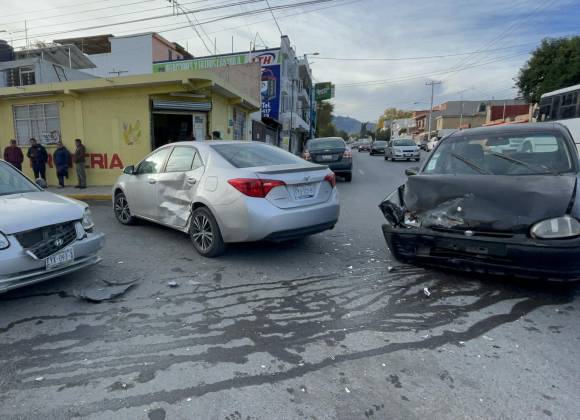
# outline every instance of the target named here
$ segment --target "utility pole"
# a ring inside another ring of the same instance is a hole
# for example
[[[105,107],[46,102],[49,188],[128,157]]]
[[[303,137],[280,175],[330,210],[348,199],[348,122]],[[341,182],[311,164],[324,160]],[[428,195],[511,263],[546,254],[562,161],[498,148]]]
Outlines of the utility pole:
[[[291,79],[291,96],[290,117],[289,138],[289,152],[292,152],[292,130],[293,122],[294,102],[294,79]]]
[[[428,82],[426,82],[426,86],[431,86],[431,94],[430,107],[429,114],[428,135],[428,139],[432,138],[431,137],[432,123],[432,116],[434,97],[434,89],[435,85],[440,85],[443,83],[440,81],[438,82],[432,81]]]
[[[463,95],[466,90],[467,92],[467,89],[465,89],[459,92],[461,96],[461,103],[460,118],[459,125],[458,129],[461,130],[464,114],[464,100]]]

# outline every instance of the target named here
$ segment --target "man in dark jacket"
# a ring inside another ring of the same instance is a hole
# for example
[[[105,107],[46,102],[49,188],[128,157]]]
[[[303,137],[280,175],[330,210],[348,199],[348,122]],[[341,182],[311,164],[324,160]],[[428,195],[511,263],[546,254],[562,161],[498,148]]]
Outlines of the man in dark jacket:
[[[86,155],[86,151],[85,147],[80,139],[75,139],[75,143],[76,147],[74,154],[74,162],[76,166],[77,177],[78,179],[78,185],[74,188],[79,188],[83,189],[86,188],[86,173],[85,169]]]
[[[5,148],[4,153],[4,160],[11,164],[19,170],[22,171],[22,165],[24,157],[21,149],[17,145],[16,140],[12,139],[9,146]]]
[[[30,138],[30,147],[27,154],[28,158],[30,158],[35,179],[41,178],[46,181],[46,164],[48,159],[48,155],[46,149],[42,145],[38,144],[34,138]]]
[[[64,188],[65,184],[64,177],[68,178],[68,173],[70,162],[71,157],[70,153],[67,149],[61,142],[57,142],[57,148],[53,154],[53,161],[56,168],[56,171],[59,183],[59,188]]]

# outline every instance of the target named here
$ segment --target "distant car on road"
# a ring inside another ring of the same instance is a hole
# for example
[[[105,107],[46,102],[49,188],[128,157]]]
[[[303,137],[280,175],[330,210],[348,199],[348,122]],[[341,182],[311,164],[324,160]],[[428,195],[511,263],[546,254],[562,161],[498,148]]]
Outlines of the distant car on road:
[[[365,140],[366,141],[361,141],[358,146],[358,150],[359,152],[366,151],[370,151],[371,147],[371,145],[369,141]]]
[[[383,141],[379,140],[374,142],[373,142],[370,149],[370,155],[376,155],[374,154],[384,155],[386,144],[387,146],[387,141]]]
[[[412,138],[399,138],[390,141],[387,146],[385,150],[385,160],[413,160],[418,161],[420,158],[420,149]]]
[[[226,243],[266,240],[283,241],[298,238],[332,229],[337,222],[339,214],[339,201],[334,174],[328,167],[308,162],[279,148],[256,142],[242,141],[208,141],[204,142],[179,142],[166,145],[154,151],[138,164],[126,167],[113,188],[114,215],[121,224],[130,225],[139,217],[189,234],[197,253],[207,257],[215,257],[224,252]]]
[[[436,147],[439,142],[439,140],[437,137],[433,137],[428,141],[426,145],[426,149],[427,151],[431,151]]]
[[[346,144],[342,138],[338,137],[310,139],[306,144],[305,151],[303,154],[303,158],[312,162],[326,165],[336,174],[343,177],[348,182],[352,181],[353,164],[352,157],[352,150]]]
[[[31,181],[5,161],[0,160],[0,292],[5,292],[12,289],[29,285],[71,273],[97,263],[101,260],[97,253],[104,246],[104,234],[96,232],[88,205],[84,203],[47,192]]]
[[[563,125],[550,123],[532,123],[515,125],[478,128],[457,132],[443,139],[421,168],[407,170],[408,181],[385,199],[380,206],[387,221],[383,228],[384,236],[394,257],[403,262],[439,266],[472,272],[511,275],[552,280],[580,280],[580,195],[577,190],[580,168],[578,153],[569,131]],[[527,143],[533,144],[531,149],[515,151],[513,146]]]

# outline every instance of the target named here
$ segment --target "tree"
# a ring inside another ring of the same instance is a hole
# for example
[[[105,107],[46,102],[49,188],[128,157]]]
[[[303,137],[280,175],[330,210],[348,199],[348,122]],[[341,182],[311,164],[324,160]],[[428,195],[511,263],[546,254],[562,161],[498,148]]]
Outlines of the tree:
[[[533,52],[531,57],[520,70],[519,74],[515,81],[521,95],[525,99],[531,103],[539,102],[541,95],[548,92],[580,83],[580,36],[566,38],[544,39],[538,48]]]
[[[349,139],[349,135],[346,131],[342,130],[340,130],[339,132],[338,130],[337,136],[342,138],[346,141],[350,140]]]
[[[317,117],[317,137],[332,137],[336,136],[337,132],[336,128],[332,122],[333,118],[333,114],[334,108],[333,104],[326,102],[321,102],[318,104]]]
[[[390,141],[391,133],[390,127],[389,129],[385,129],[381,130],[382,129],[377,130],[376,135],[376,140]]]

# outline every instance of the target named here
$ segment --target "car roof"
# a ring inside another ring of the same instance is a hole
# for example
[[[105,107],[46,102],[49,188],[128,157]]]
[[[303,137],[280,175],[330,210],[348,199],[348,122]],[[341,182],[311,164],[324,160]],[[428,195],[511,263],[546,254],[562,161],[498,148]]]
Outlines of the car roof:
[[[511,124],[495,126],[471,128],[466,130],[456,131],[449,135],[449,137],[456,137],[462,135],[476,136],[478,135],[503,134],[514,134],[538,131],[559,131],[564,132],[567,130],[560,124],[549,122],[537,122],[535,123],[529,123]]]

